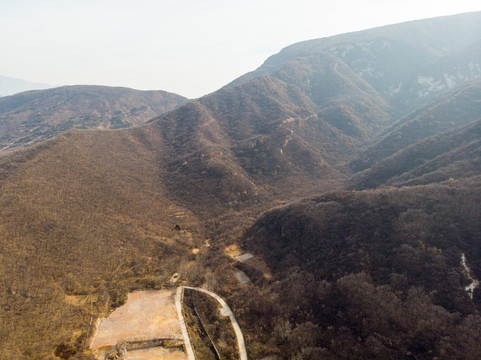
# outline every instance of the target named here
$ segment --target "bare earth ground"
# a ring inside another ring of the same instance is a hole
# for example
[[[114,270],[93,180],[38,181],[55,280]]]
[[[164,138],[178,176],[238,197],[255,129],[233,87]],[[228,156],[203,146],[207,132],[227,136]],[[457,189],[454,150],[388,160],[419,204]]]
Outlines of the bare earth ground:
[[[154,360],[187,360],[187,357],[185,353],[181,351],[172,349],[165,349],[156,347],[158,348],[145,349],[132,351],[127,353],[126,360],[147,360],[145,359]]]
[[[142,291],[129,294],[126,303],[122,306],[118,308],[106,319],[101,322],[91,344],[91,349],[96,350],[109,346],[135,341],[143,341],[157,339],[183,339],[176,308],[174,298],[175,291],[167,290],[162,290],[158,291]],[[158,359],[181,359],[181,357],[161,357]],[[135,357],[132,359],[140,359],[140,357]],[[154,360],[158,357],[152,357]]]

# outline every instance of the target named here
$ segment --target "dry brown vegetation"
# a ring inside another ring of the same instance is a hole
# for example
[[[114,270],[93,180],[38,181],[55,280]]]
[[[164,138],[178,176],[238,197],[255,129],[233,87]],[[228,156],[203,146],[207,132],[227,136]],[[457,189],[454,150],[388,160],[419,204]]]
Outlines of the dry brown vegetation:
[[[479,104],[481,100],[481,81],[475,80],[462,85],[454,90],[440,96],[427,105],[411,113],[398,121],[385,131],[385,136],[368,149],[357,156],[350,164],[354,171],[360,171],[370,167],[376,163],[417,142],[445,131],[465,126],[475,121],[481,120],[481,108]]]
[[[187,99],[181,96],[163,91],[140,91],[127,88],[83,85],[85,86],[68,86],[45,90],[25,92],[11,96],[0,98],[0,151],[7,151],[38,143],[66,131],[75,129],[109,128],[113,129],[130,127],[144,123],[156,116],[172,110],[185,103]]]
[[[476,340],[481,325],[479,289],[475,290],[473,301],[463,287],[469,282],[461,264],[461,254],[465,253],[477,277],[481,277],[479,262],[481,198],[478,178],[475,185],[460,183],[373,191],[332,193],[269,211],[246,233],[244,246],[265,259],[275,275],[272,279],[257,278],[256,286],[247,287],[230,299],[249,333],[251,355],[261,358],[277,348],[283,358],[318,359],[399,359],[409,357],[421,359],[444,358],[476,358],[481,352]],[[258,343],[270,344],[267,350]]]
[[[236,337],[230,319],[221,315],[219,305],[217,301],[209,296],[199,292],[186,289],[184,292],[184,298],[183,302],[184,310],[184,314],[194,352],[197,358],[202,359],[239,359]]]
[[[149,124],[129,130],[74,130],[32,147],[0,156],[0,353],[4,359],[91,359],[87,346],[95,320],[125,302],[127,292],[139,289],[157,289],[183,284],[206,287],[227,298],[245,332],[250,356],[259,358],[276,354],[286,359],[403,358],[459,357],[467,350],[472,358],[479,357],[479,290],[471,301],[463,289],[467,281],[458,262],[463,251],[474,274],[481,279],[479,244],[480,209],[479,124],[447,134],[436,135],[388,158],[380,157],[376,166],[355,178],[357,186],[366,174],[367,186],[379,189],[362,192],[326,192],[343,188],[353,171],[344,167],[375,134],[419,101],[427,101],[436,95],[413,99],[418,90],[409,82],[401,95],[390,98],[389,89],[435,62],[435,71],[447,71],[448,62],[439,62],[443,42],[456,43],[455,35],[431,43],[441,24],[429,21],[412,25],[416,35],[403,44],[402,27],[390,28],[381,39],[378,30],[353,36],[356,41],[342,37],[299,44],[268,60],[258,72],[238,81],[238,86],[226,88],[152,120]],[[257,256],[254,262],[238,263],[224,253],[227,246],[242,245]],[[454,105],[454,112],[442,111],[446,118],[459,115],[455,92],[442,100],[443,106]],[[447,22],[463,22],[461,38],[471,41],[465,16]],[[241,269],[251,278],[251,284],[240,284],[233,274]],[[372,66],[386,76],[359,75],[363,66]],[[222,321],[213,317],[207,320],[214,336]],[[423,118],[439,113],[439,106],[423,108]],[[206,319],[213,313],[208,301],[204,305]],[[224,351],[230,345],[218,333]],[[409,184],[425,184],[417,187],[389,188]],[[386,40],[395,51],[386,52]],[[325,195],[298,201],[320,193]],[[171,277],[179,272],[177,283]],[[479,20],[471,26],[478,30]]]
[[[222,137],[219,121],[204,110],[201,104],[193,103],[177,113],[169,115],[148,126],[128,131],[74,131],[33,148],[23,150],[2,158],[0,245],[2,257],[0,276],[2,284],[2,337],[1,352],[8,358],[53,357],[56,352],[62,356],[82,357],[92,330],[92,321],[123,302],[127,292],[142,288],[160,288],[166,285],[174,272],[179,272],[192,283],[210,281],[216,267],[229,266],[225,260],[205,260],[205,265],[199,265],[191,253],[192,248],[203,249],[199,256],[209,258],[218,252],[222,254],[220,245],[235,238],[262,211],[278,201],[275,195],[290,187],[293,191],[279,198],[288,199],[292,196],[309,193],[317,183],[316,177],[307,178],[304,187],[296,187],[297,177],[287,175],[298,170],[309,173],[311,164],[286,162],[286,174],[278,176],[268,173],[257,176],[237,163],[237,155],[227,137]],[[209,248],[204,247],[208,238],[216,245]],[[287,156],[296,157],[296,152],[286,148]],[[73,303],[71,295],[80,297]]]
[[[190,248],[200,246],[204,239],[194,234],[191,238],[187,232],[173,230],[179,220],[172,215],[182,210],[184,214],[181,225],[199,233],[196,219],[185,209],[178,207],[161,185],[155,159],[146,149],[147,140],[143,143],[131,133],[70,133],[64,139],[51,142],[48,153],[40,153],[26,166],[20,168],[2,185],[1,202],[2,214],[1,218],[2,290],[2,339],[1,352],[7,357],[26,358],[43,357],[52,352],[56,344],[81,342],[81,349],[91,329],[91,319],[105,313],[110,307],[122,303],[127,291],[141,287],[159,287],[178,269],[178,260],[186,257]],[[77,306],[65,302],[65,295],[79,295],[87,297],[85,303]]]

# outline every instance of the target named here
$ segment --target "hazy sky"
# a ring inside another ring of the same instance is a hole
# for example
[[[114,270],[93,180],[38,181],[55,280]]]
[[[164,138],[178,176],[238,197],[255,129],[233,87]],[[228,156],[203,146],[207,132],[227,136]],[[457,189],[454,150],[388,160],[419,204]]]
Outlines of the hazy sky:
[[[0,0],[0,75],[57,85],[78,84],[93,84],[130,87],[138,89],[162,89],[193,98],[212,92],[239,76],[260,66],[267,57],[295,42],[410,20],[481,10],[480,0],[441,0],[435,1],[411,0],[221,0]]]

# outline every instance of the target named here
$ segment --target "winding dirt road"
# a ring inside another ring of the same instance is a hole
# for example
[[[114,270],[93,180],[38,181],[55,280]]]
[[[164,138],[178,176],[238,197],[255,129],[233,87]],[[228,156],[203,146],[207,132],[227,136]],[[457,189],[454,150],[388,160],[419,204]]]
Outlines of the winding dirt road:
[[[240,360],[248,360],[243,334],[237,321],[232,311],[225,301],[218,295],[210,291],[200,288],[185,286],[181,286],[177,288],[175,301],[177,309],[182,332],[183,334],[185,346],[189,360],[196,360],[188,334],[182,312],[183,293],[184,289],[192,290],[204,293],[214,298],[221,306],[221,311],[223,315],[228,316],[231,321],[237,340],[240,358]]]

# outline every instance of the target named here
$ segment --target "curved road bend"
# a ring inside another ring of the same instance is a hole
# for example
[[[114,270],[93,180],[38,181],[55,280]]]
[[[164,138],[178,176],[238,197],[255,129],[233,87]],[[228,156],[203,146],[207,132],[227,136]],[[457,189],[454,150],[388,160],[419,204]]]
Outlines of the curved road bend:
[[[214,298],[222,307],[223,314],[229,317],[233,326],[236,336],[239,350],[240,360],[248,360],[247,355],[244,338],[242,332],[234,315],[232,311],[225,301],[221,297],[214,293],[205,289],[186,286],[179,286],[176,292],[175,301],[179,317],[182,333],[184,337],[185,341],[187,355],[189,360],[195,360],[195,358],[190,340],[188,334],[184,319],[182,313],[182,307],[183,290],[188,289],[201,292],[206,294]]]

